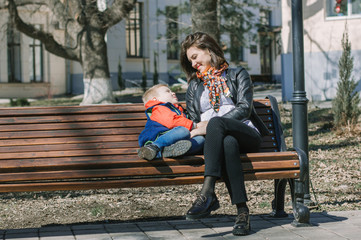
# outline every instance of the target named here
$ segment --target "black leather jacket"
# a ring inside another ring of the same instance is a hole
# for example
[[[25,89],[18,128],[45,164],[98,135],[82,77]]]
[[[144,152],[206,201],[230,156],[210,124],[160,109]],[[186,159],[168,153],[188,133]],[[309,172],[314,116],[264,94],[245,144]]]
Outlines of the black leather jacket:
[[[235,105],[235,108],[222,117],[238,119],[241,121],[247,120],[247,119],[251,120],[260,132],[262,136],[268,135],[269,131],[263,122],[257,114],[253,105],[253,85],[249,75],[245,68],[241,67],[235,69],[226,69],[226,82],[229,88],[232,95],[231,98]],[[189,84],[186,95],[186,99],[187,111],[189,115],[191,120],[197,123],[201,121],[200,118],[200,101],[202,93],[204,90],[204,86],[202,80],[198,79],[192,79]]]

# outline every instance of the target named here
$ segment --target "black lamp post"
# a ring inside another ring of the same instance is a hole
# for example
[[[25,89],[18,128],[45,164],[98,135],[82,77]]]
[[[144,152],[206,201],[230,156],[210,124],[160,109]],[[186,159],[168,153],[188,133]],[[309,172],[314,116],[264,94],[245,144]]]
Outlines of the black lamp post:
[[[308,100],[306,96],[305,88],[304,73],[304,54],[303,31],[303,23],[302,0],[292,0],[292,33],[293,55],[294,83],[294,87],[293,98],[291,99],[292,107],[293,147],[296,147],[302,150],[306,153],[308,160],[308,119],[307,106]],[[304,203],[306,205],[311,205],[309,186],[309,173],[306,178],[305,186]]]

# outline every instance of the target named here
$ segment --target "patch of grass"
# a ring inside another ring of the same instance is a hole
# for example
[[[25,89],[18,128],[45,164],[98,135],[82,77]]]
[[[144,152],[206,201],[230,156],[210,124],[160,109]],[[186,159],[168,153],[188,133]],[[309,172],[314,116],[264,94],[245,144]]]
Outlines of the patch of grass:
[[[264,201],[259,203],[259,207],[265,209],[265,208],[269,209],[271,207],[271,203],[267,201],[268,202]]]
[[[96,217],[104,215],[105,211],[105,208],[103,206],[99,205],[95,206],[90,210],[93,217],[94,216]]]

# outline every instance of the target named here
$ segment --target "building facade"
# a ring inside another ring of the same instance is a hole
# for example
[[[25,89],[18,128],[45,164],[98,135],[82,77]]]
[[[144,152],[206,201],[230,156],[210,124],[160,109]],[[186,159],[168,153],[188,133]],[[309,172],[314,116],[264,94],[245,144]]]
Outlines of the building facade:
[[[125,80],[127,87],[139,86],[144,71],[147,76],[149,87],[152,83],[153,75],[156,69],[159,76],[159,81],[171,84],[184,80],[179,64],[179,44],[186,35],[182,33],[182,29],[191,26],[190,14],[180,14],[177,8],[187,0],[139,0],[127,19],[123,20],[108,31],[106,38],[107,42],[110,73],[114,90],[120,89],[117,82],[118,74],[118,65],[122,66],[122,76]],[[52,96],[66,94],[83,94],[83,76],[81,64],[61,58],[47,52],[41,42],[28,37],[14,29],[8,21],[9,17],[7,11],[2,9],[0,19],[1,26],[0,31],[1,44],[0,51],[0,98],[28,98]],[[252,29],[251,33],[256,35],[257,39],[250,39],[247,46],[239,48],[236,54],[226,53],[227,60],[232,59],[231,68],[241,64],[246,67],[255,81],[282,82],[281,42],[282,9],[280,0],[239,0],[239,2],[255,3],[259,7],[250,9],[261,27]],[[54,34],[55,39],[62,43],[66,41],[64,29],[54,19],[50,11],[41,8],[34,13],[20,8],[22,18],[35,26],[46,30]],[[229,42],[230,37],[226,34],[221,36],[221,41]],[[98,0],[99,6],[104,8],[106,0]]]
[[[304,46],[305,89],[307,94],[307,98],[312,101],[331,100],[336,96],[337,83],[339,79],[339,70],[338,63],[342,53],[342,47],[341,42],[346,25],[351,45],[351,54],[354,59],[354,66],[352,75],[357,83],[358,81],[357,91],[361,91],[361,40],[360,42],[361,34],[360,28],[361,22],[361,0],[308,0],[303,2],[303,8]],[[293,91],[293,72],[292,57],[291,0],[282,0],[282,40],[283,44],[282,53],[282,80],[283,100],[287,101],[291,100]]]
[[[63,94],[66,92],[66,60],[58,57],[46,51],[40,41],[31,38],[19,32],[10,24],[7,10],[2,9],[0,16],[0,46],[0,98],[20,98],[40,97]],[[54,37],[61,41],[64,34],[62,30],[56,29],[49,22],[49,12],[40,9],[37,14],[33,14],[29,11],[20,10],[23,20],[32,24],[36,27],[50,30],[54,33]]]

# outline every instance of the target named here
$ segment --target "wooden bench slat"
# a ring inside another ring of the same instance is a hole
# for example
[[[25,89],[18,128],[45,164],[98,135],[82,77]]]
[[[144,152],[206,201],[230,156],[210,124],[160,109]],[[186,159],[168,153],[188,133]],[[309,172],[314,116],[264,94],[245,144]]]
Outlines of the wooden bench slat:
[[[44,143],[43,145],[20,145],[16,140],[13,146],[0,146],[0,153],[13,153],[15,154],[27,152],[60,151],[65,149],[70,150],[77,150],[100,149],[113,149],[118,148],[116,149],[125,148],[139,148],[138,140],[136,139],[132,141],[128,139],[127,141],[120,141],[98,142],[94,142],[86,143],[82,142],[76,143],[67,143],[65,142],[57,144],[48,144]],[[270,142],[264,142],[261,144],[261,148],[267,148],[276,147],[277,143],[274,141]]]
[[[45,191],[68,190],[80,190],[97,189],[120,188],[145,187],[163,186],[184,184],[199,184],[203,183],[204,177],[202,176],[193,176],[189,177],[165,178],[139,179],[110,180],[94,181],[65,182],[26,183],[8,184],[0,184],[0,192],[13,192],[36,191]],[[257,173],[245,173],[245,181],[264,180],[288,178],[299,178],[299,170],[292,170],[294,171],[285,172],[277,171]]]
[[[203,164],[203,156],[184,156],[184,157],[175,159],[171,158],[158,159],[151,161],[140,159],[139,160],[135,154],[129,155],[122,155],[121,158],[117,155],[95,156],[69,157],[55,158],[37,158],[13,160],[2,160],[2,167],[0,171],[11,170],[14,172],[19,171],[23,171],[29,168],[37,169],[48,168],[53,168],[55,169],[68,167],[69,168],[80,168],[78,167],[86,168],[98,165],[120,165],[125,167],[129,167],[150,166],[148,165],[157,166],[166,164],[169,165],[190,164],[195,165],[200,163]],[[272,156],[261,153],[256,153],[242,154],[240,158],[241,162],[256,162],[260,161],[262,162],[298,160],[297,154],[294,152],[275,152]]]
[[[134,154],[129,155],[125,154],[120,157],[117,155],[93,156],[70,157],[48,158],[39,158],[4,160],[1,161],[2,165],[0,170],[12,169],[14,172],[19,171],[25,171],[22,169],[31,168],[35,168],[39,169],[44,168],[57,168],[72,167],[76,168],[80,166],[115,164],[120,164],[125,167],[138,166],[146,166],[150,164],[155,166],[163,164],[168,164],[172,165],[181,164],[186,164],[190,163],[197,164],[201,161],[203,163],[203,156],[185,156],[181,158],[174,159],[170,158],[158,159],[151,161],[140,159]],[[298,160],[298,155],[294,152],[276,152],[271,156],[267,153],[254,153],[242,154],[240,158],[241,162],[275,161],[292,160]],[[193,158],[195,162],[192,162]]]
[[[0,117],[13,116],[32,116],[37,115],[35,116],[44,115],[70,115],[81,114],[79,115],[86,114],[100,114],[119,113],[136,112],[140,112],[144,113],[145,109],[143,104],[137,104],[131,103],[133,104],[120,104],[98,105],[82,106],[80,109],[79,106],[67,106],[45,107],[24,107],[4,108],[0,108]],[[36,112],[36,114],[33,113]]]
[[[83,137],[79,136],[75,137],[49,138],[40,138],[18,139],[4,140],[0,140],[0,145],[3,146],[28,146],[49,144],[63,144],[82,143],[86,143],[109,142],[115,142],[120,141],[118,142],[129,141],[138,141],[138,135],[134,135],[130,134],[132,135],[108,135],[102,136],[102,135],[94,137],[95,136],[89,136]]]
[[[64,137],[56,138],[58,137],[46,138],[42,138],[20,139],[0,139],[0,146],[28,146],[39,145],[64,144],[81,143],[112,142],[134,141],[138,141],[138,134],[131,134],[129,135],[106,135],[104,136],[100,135],[95,138],[94,136],[80,137],[81,136],[73,137]],[[276,142],[275,136],[267,136],[263,138],[263,142]]]
[[[67,115],[45,116],[37,116],[21,117],[23,116],[15,117],[8,117],[0,118],[0,125],[2,124],[6,125],[11,124],[17,123],[15,124],[47,123],[71,123],[91,121],[119,121],[123,120],[127,121],[132,120],[146,120],[146,117],[143,111],[138,113],[122,113],[102,114],[96,115],[92,114],[86,115]]]
[[[3,159],[8,159],[37,158],[57,157],[76,156],[97,156],[100,158],[104,155],[114,155],[131,154],[136,153],[137,148],[126,148],[124,149],[96,149],[78,150],[60,151],[38,152],[22,152],[14,154],[12,153],[2,153],[0,156],[0,160]]]
[[[260,116],[264,115],[268,115],[272,116],[272,111],[270,107],[260,107],[255,109],[258,115]]]
[[[139,128],[135,127],[136,128],[119,128],[97,129],[80,129],[69,130],[37,131],[14,132],[7,134],[0,134],[0,139],[10,139],[34,138],[57,137],[69,137],[74,136],[78,137],[85,136],[110,135],[120,135],[139,134],[143,128]]]
[[[36,164],[32,164],[32,159],[10,160],[3,160],[3,165],[0,171],[0,173],[41,171],[51,171],[75,169],[114,168],[150,167],[178,165],[203,165],[204,163],[203,157],[198,156],[186,157],[179,159],[166,158],[162,160],[149,161],[142,159],[134,160],[138,157],[134,155],[122,155],[121,159],[118,155],[114,156],[103,156],[99,162],[99,157],[95,156],[89,157],[78,157],[56,158],[37,159]]]
[[[96,169],[74,170],[52,171],[47,171],[11,173],[0,173],[0,182],[29,181],[43,180],[76,179],[93,178],[116,177],[133,177],[140,176],[138,177],[153,175],[173,175],[186,174],[190,172],[193,174],[200,174],[204,172],[204,165],[195,166],[181,165],[169,165],[167,166],[158,166],[156,167],[152,166],[146,167],[126,168]],[[280,161],[266,162],[262,161],[258,162],[252,162],[242,163],[243,170],[252,172],[276,170],[280,171],[281,169],[292,170],[299,167],[299,160],[290,160],[288,161]]]
[[[8,132],[2,132],[0,135],[0,139],[13,139],[34,138],[58,137],[83,136],[88,136],[95,135],[93,136],[102,135],[116,135],[121,134],[119,135],[139,134],[143,129],[143,127],[135,127],[133,128],[108,128],[100,129],[102,128],[94,129],[86,129],[60,130],[38,131],[30,131]]]
[[[61,151],[65,149],[70,150],[79,150],[100,149],[133,148],[138,148],[138,141],[124,141],[120,142],[101,142],[85,143],[63,144],[55,144],[47,145],[49,144],[39,145],[12,146],[0,147],[0,153],[19,153],[30,152],[53,151]]]
[[[127,154],[132,153],[136,154],[136,150],[138,149],[138,146],[134,146],[134,148],[120,149],[94,149],[72,150],[50,151],[33,152],[35,151],[29,152],[19,152],[19,151],[15,153],[4,153],[0,154],[0,159],[11,159],[34,158],[38,158],[55,157],[78,156],[97,156],[108,155]],[[265,150],[263,151],[266,151],[273,148],[269,147],[271,148],[263,148],[259,151]]]
[[[133,121],[128,121],[94,122],[88,122],[66,123],[54,123],[32,124],[26,124],[18,125],[20,124],[12,125],[0,125],[0,132],[14,132],[26,131],[55,130],[80,129],[92,129],[107,128],[111,128],[118,127],[116,128],[129,127],[144,127],[146,120],[131,120]]]

